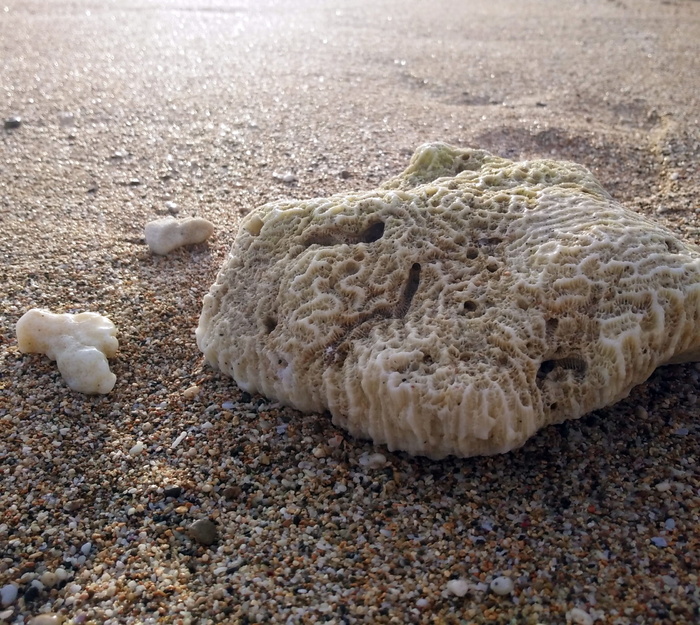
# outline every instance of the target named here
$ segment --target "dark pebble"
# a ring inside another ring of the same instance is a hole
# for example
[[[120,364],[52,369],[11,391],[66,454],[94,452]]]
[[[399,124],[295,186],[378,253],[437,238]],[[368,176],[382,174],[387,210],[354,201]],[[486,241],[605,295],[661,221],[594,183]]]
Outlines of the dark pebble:
[[[11,116],[11,117],[4,119],[4,129],[15,129],[20,127],[22,122],[21,117],[17,116]]]
[[[228,486],[223,491],[223,495],[225,499],[229,500],[233,500],[239,498],[243,490],[238,486]]]
[[[200,519],[192,524],[189,529],[189,534],[191,538],[200,544],[208,546],[214,544],[218,539],[218,531],[216,526],[210,519]]]
[[[24,594],[24,601],[32,601],[39,596],[39,589],[35,586],[29,586]]]
[[[180,486],[176,485],[171,485],[164,487],[164,496],[169,497],[177,498],[182,494],[183,490]]]

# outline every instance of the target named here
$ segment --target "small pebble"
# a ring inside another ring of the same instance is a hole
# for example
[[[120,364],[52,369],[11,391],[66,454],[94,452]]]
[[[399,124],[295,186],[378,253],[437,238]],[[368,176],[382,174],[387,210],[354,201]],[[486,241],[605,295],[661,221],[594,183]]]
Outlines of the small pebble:
[[[290,172],[278,173],[273,173],[273,178],[281,181],[285,183],[291,183],[297,180],[296,176]]]
[[[57,575],[53,572],[49,571],[45,571],[39,578],[42,583],[45,586],[50,588],[56,585],[59,581]]]
[[[182,494],[183,490],[181,486],[177,485],[169,485],[164,487],[164,496],[169,497],[177,498]]]
[[[34,617],[29,621],[29,625],[60,625],[63,623],[64,619],[63,615],[52,613],[44,613]]]
[[[83,555],[88,556],[92,548],[92,544],[91,542],[87,542],[82,545],[80,550]]]
[[[4,119],[4,129],[15,129],[20,127],[22,122],[21,117],[17,116],[12,116]]]
[[[216,526],[210,519],[200,519],[192,524],[189,529],[189,531],[191,538],[200,544],[209,546],[215,543],[218,539],[218,531]]]
[[[242,491],[240,487],[236,486],[228,486],[223,491],[223,496],[228,500],[232,500],[236,499],[241,496]]]
[[[665,585],[666,585],[670,588],[674,589],[678,587],[678,581],[673,577],[669,575],[662,575],[661,578]]]
[[[56,576],[59,581],[63,581],[67,579],[69,575],[67,571],[62,567],[58,567],[55,571]]]
[[[136,456],[140,454],[144,451],[145,447],[143,443],[139,441],[135,445],[131,447],[129,451],[129,455],[134,456]]]
[[[166,209],[167,209],[170,214],[175,215],[179,213],[180,211],[179,207],[177,203],[173,201],[166,201],[165,204]]]
[[[449,592],[458,597],[463,597],[468,593],[469,587],[467,580],[463,579],[454,579],[447,582],[446,588]]]
[[[182,441],[187,437],[187,432],[183,431],[178,436],[173,442],[171,446],[172,450],[179,446]]]
[[[195,385],[192,386],[183,391],[183,397],[186,399],[191,399],[195,397],[200,391],[201,390],[199,386]]]
[[[32,601],[38,597],[40,593],[40,591],[38,587],[34,585],[30,585],[24,593],[23,597],[26,603]]]
[[[566,615],[566,622],[575,625],[593,625],[593,618],[585,611],[579,608],[572,608]]]
[[[662,548],[668,546],[667,540],[665,538],[660,536],[656,536],[651,538],[651,542],[656,546]]]
[[[69,513],[77,511],[83,504],[83,499],[77,499],[66,503],[64,506],[64,510]]]
[[[371,454],[362,454],[359,459],[359,464],[370,469],[377,469],[386,466],[387,460],[385,456],[381,453],[375,453]]]
[[[665,528],[667,531],[671,531],[675,529],[676,525],[675,520],[672,518],[668,518],[665,522]]]
[[[500,596],[504,596],[509,594],[513,592],[514,586],[513,582],[510,578],[503,576],[499,576],[492,580],[490,586],[490,590],[495,594]]]
[[[8,584],[0,588],[0,601],[3,607],[6,607],[14,603],[18,595],[18,589],[17,585],[13,584]]]

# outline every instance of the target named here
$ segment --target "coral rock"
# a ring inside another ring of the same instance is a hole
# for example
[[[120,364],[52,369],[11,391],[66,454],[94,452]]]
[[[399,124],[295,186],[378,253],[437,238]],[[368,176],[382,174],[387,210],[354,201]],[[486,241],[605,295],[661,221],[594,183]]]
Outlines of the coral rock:
[[[17,323],[16,330],[19,350],[24,353],[41,353],[56,361],[61,375],[72,390],[87,394],[107,394],[112,390],[116,382],[116,375],[110,371],[107,359],[114,357],[119,345],[116,335],[117,331],[114,325],[108,318],[93,312],[56,314],[42,309],[31,309],[23,315]]]
[[[283,201],[266,205],[245,217],[229,257],[205,300],[196,339],[208,362],[233,377],[242,390],[261,393],[303,411],[329,411],[336,425],[388,447],[435,458],[507,452],[521,445],[543,426],[574,418],[622,399],[660,365],[700,359],[700,251],[663,227],[615,203],[585,167],[547,160],[513,162],[482,151],[428,143],[418,149],[405,172],[375,190],[306,201]]]
[[[170,216],[147,223],[145,227],[145,238],[151,252],[158,255],[166,255],[180,247],[201,243],[207,240],[214,233],[214,225],[209,221],[202,218],[187,218],[179,220]]]

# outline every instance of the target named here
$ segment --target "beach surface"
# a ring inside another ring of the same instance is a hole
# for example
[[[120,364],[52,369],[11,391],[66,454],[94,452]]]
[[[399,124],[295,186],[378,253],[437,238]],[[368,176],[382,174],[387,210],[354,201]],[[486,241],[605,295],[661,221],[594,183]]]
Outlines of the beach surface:
[[[513,159],[556,158],[585,164],[615,199],[700,245],[700,2],[693,0],[473,0],[469,2],[378,0],[239,0],[62,1],[6,0],[0,4],[0,465],[0,623],[134,624],[143,623],[376,623],[655,624],[700,622],[700,364],[664,366],[620,403],[577,420],[543,429],[520,449],[502,456],[429,462],[351,438],[324,415],[305,415],[238,389],[232,380],[206,366],[193,338],[203,300],[232,244],[241,217],[267,201],[370,189],[403,170],[416,146],[432,140],[479,148]],[[60,312],[94,311],[109,317],[118,328],[119,352],[109,363],[118,380],[108,395],[88,396],[72,392],[47,356],[19,353],[14,325],[34,306]],[[156,257],[143,240],[145,223],[168,215],[205,217],[217,228],[209,242]]]

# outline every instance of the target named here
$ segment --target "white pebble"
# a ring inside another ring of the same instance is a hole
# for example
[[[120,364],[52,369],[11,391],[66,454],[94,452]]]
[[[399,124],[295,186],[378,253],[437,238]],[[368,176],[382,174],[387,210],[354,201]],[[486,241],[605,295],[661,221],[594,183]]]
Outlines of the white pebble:
[[[36,616],[29,621],[29,625],[61,625],[63,622],[63,616],[59,614],[44,613]]]
[[[8,584],[0,588],[0,601],[3,607],[8,606],[15,602],[18,594],[18,587],[14,584]]]
[[[288,172],[280,173],[277,172],[273,173],[273,178],[281,181],[287,183],[291,183],[297,180],[296,176],[292,172]]]
[[[572,608],[566,615],[566,622],[575,625],[593,625],[593,618],[585,611],[579,608]]]
[[[201,390],[200,386],[194,385],[184,390],[182,394],[184,398],[189,399],[191,399],[195,397]]]
[[[184,431],[180,433],[180,434],[174,441],[171,446],[172,450],[179,446],[182,441],[187,437],[187,432]]]
[[[513,591],[514,587],[513,581],[509,578],[504,576],[499,576],[492,580],[490,586],[490,590],[495,594],[500,596],[504,596],[509,594]]]
[[[136,456],[140,454],[144,451],[145,447],[145,445],[140,441],[135,444],[135,445],[131,447],[129,451],[129,455],[134,456]]]
[[[387,463],[387,459],[382,453],[378,453],[368,454],[365,453],[360,456],[359,460],[359,464],[370,469],[376,469],[384,467]]]
[[[463,579],[454,579],[447,582],[446,589],[451,593],[458,597],[463,597],[468,593],[469,587],[467,580]]]
[[[81,547],[81,553],[86,556],[88,556],[92,548],[92,543],[90,542],[85,542]]]
[[[56,575],[59,581],[63,581],[68,578],[68,574],[66,570],[62,567],[58,567],[55,571],[55,575]]]
[[[44,586],[49,587],[49,588],[55,586],[59,581],[57,576],[54,572],[46,571],[40,576],[40,580]]]

